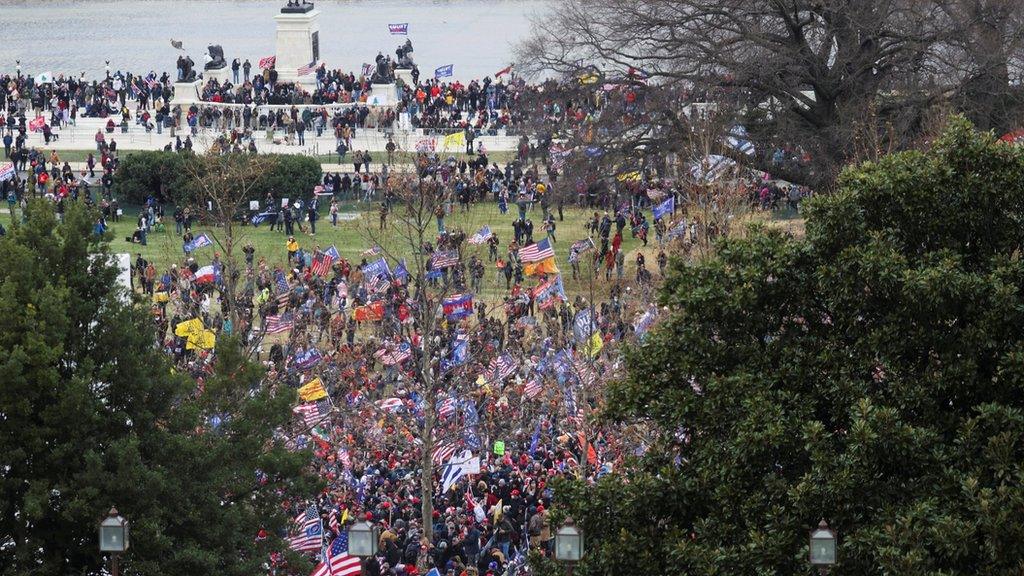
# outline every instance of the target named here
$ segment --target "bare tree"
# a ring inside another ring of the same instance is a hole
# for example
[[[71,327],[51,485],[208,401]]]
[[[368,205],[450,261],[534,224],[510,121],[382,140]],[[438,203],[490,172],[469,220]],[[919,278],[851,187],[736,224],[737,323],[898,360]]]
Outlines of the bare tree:
[[[273,169],[274,161],[273,157],[234,153],[222,154],[212,152],[204,155],[197,155],[192,162],[185,163],[191,177],[196,207],[202,219],[211,225],[208,235],[223,253],[223,267],[222,274],[226,309],[222,311],[229,317],[235,330],[240,330],[238,310],[238,281],[242,272],[235,252],[244,239],[245,229],[235,219],[246,214],[250,200],[254,200],[254,191],[262,184],[260,180]]]
[[[662,0],[565,0],[535,22],[536,34],[519,47],[520,72],[582,78],[588,64],[600,73],[600,81],[634,72],[651,80],[650,92],[665,91],[670,95],[659,100],[675,105],[649,108],[643,127],[645,149],[671,143],[679,137],[680,107],[704,102],[730,114],[734,122],[745,126],[759,153],[748,160],[753,166],[790,181],[827,189],[840,169],[855,155],[855,138],[890,139],[896,148],[913,145],[932,106],[953,100],[984,126],[1006,127],[1017,105],[1013,71],[1019,64],[1021,0]]]

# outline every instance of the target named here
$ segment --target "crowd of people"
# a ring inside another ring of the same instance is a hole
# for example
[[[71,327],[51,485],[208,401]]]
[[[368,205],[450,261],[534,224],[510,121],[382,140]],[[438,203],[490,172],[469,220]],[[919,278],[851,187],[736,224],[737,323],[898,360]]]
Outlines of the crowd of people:
[[[587,238],[558,244],[552,225],[563,215],[550,183],[522,165],[461,167],[424,153],[422,171],[437,210],[437,229],[422,247],[426,269],[420,270],[370,244],[359,258],[349,260],[316,241],[317,196],[281,209],[277,198],[267,197],[253,222],[281,226],[285,265],[247,245],[238,271],[236,302],[227,301],[225,285],[228,267],[212,247],[198,248],[189,227],[193,212],[183,210],[174,217],[183,227],[186,252],[181,261],[160,266],[139,257],[134,268],[142,289],[153,297],[153,312],[164,350],[201,383],[212,360],[212,351],[191,343],[190,331],[176,329],[198,321],[206,330],[242,334],[267,366],[264,386],[301,390],[293,427],[277,431],[281,442],[312,449],[311,467],[328,483],[324,492],[291,504],[297,531],[309,525],[309,509],[323,539],[312,547],[293,539],[295,548],[314,557],[354,519],[371,521],[381,529],[379,553],[364,565],[365,574],[419,575],[424,565],[445,574],[512,575],[524,566],[529,550],[550,554],[554,532],[548,514],[557,497],[550,489],[551,480],[565,473],[595,480],[646,445],[642,430],[595,424],[590,416],[601,405],[603,383],[620,368],[619,346],[645,334],[657,314],[649,304],[650,274],[605,283],[592,294],[566,294],[557,266],[569,264],[575,273],[600,275],[607,254],[620,254],[627,222],[643,219],[645,207],[626,205],[597,219]],[[486,226],[468,232],[450,224],[450,214],[486,202],[514,221],[515,238],[500,239]],[[382,228],[389,212],[398,209],[412,177],[392,175],[379,196]],[[325,175],[321,192],[335,200],[352,191],[333,175]],[[426,540],[420,516],[423,498],[433,499],[432,539]],[[557,258],[539,261],[528,253],[546,245],[562,247]],[[451,479],[453,462],[469,451],[474,466]],[[423,494],[419,477],[423,473],[435,475],[435,493]],[[422,466],[427,435],[433,445],[429,470]],[[274,557],[272,570],[286,571],[284,557]],[[434,422],[428,429],[424,413],[430,411]],[[495,269],[493,280],[485,276],[485,268]],[[531,218],[543,223],[535,232]]]
[[[267,368],[262,387],[299,390],[293,423],[275,433],[291,449],[310,449],[310,468],[327,483],[323,491],[287,505],[296,522],[283,535],[295,550],[327,564],[349,523],[366,519],[380,529],[379,552],[362,566],[368,576],[403,576],[434,569],[441,575],[513,575],[524,570],[528,553],[552,554],[552,480],[566,474],[592,481],[619,468],[626,457],[644,453],[652,440],[642,425],[612,425],[591,418],[602,407],[604,383],[621,372],[621,346],[642,338],[659,316],[652,292],[655,279],[664,276],[671,243],[682,249],[715,232],[689,213],[680,180],[649,174],[618,178],[559,178],[565,157],[549,137],[543,141],[545,162],[538,168],[535,145],[524,139],[516,159],[500,167],[472,145],[475,135],[541,114],[553,131],[581,130],[603,113],[636,114],[643,102],[627,88],[577,103],[572,109],[531,97],[538,89],[520,81],[420,82],[401,86],[400,105],[383,113],[363,104],[335,110],[315,105],[362,102],[371,88],[367,77],[319,68],[315,92],[278,81],[272,68],[252,75],[250,62],[231,64],[233,82],[205,81],[202,100],[243,106],[172,109],[167,102],[170,77],[114,73],[99,83],[61,77],[41,85],[22,75],[2,77],[5,151],[15,162],[16,176],[0,184],[11,208],[39,195],[52,201],[58,214],[75,201],[98,205],[97,235],[123,214],[111,192],[117,167],[116,120],[186,132],[175,148],[187,149],[196,130],[207,126],[234,133],[283,130],[301,140],[305,131],[332,132],[340,145],[351,144],[352,131],[408,113],[414,127],[462,131],[468,154],[460,159],[426,150],[415,155],[415,175],[393,173],[368,153],[352,151],[353,172],[325,174],[317,190],[290,192],[290,203],[268,194],[245,218],[245,224],[280,230],[282,254],[262,254],[251,244],[242,247],[244,263],[226,263],[203,233],[192,231],[202,211],[185,205],[172,209],[176,233],[182,237],[183,256],[176,262],[150,262],[139,253],[133,268],[137,288],[149,298],[159,346],[201,386],[214,363],[213,343],[221,333],[238,334]],[[315,236],[322,211],[337,227],[340,201],[364,202],[379,215],[378,235],[388,236],[410,192],[428,197],[436,227],[413,251],[424,256],[412,263],[368,242],[358,258],[347,259]],[[84,172],[77,173],[54,153],[47,156],[26,146],[27,117],[34,111],[50,111],[50,124],[73,123],[77,115],[111,117]],[[482,204],[496,208],[500,218],[512,220],[512,237],[500,239],[487,222],[465,231],[454,216]],[[147,235],[162,227],[166,214],[159,198],[150,197],[128,242],[147,244]],[[586,208],[583,238],[559,235],[568,204]],[[747,184],[752,205],[782,198],[781,187],[767,181]],[[271,557],[270,573],[290,573],[285,556]],[[424,499],[433,502],[429,531],[420,518]],[[434,492],[423,493],[423,474],[433,477]],[[223,145],[241,153],[241,138]],[[291,108],[260,108],[265,103],[292,104]],[[627,238],[638,248],[627,256]]]

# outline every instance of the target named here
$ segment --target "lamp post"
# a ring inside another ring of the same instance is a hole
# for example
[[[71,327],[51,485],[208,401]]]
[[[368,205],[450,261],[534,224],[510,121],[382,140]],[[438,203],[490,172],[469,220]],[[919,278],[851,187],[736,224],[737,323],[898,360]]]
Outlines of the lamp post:
[[[837,542],[837,535],[835,531],[830,528],[823,518],[819,523],[818,527],[810,532],[809,543],[809,561],[812,566],[817,567],[819,573],[823,576],[828,573],[830,567],[836,563],[837,556],[836,552]]]
[[[111,552],[111,576],[119,576],[119,567],[118,563],[119,555],[127,550],[129,545],[129,528],[127,520],[119,515],[117,509],[112,506],[106,518],[102,520],[99,527],[100,545],[100,552]]]
[[[21,75],[21,69],[20,60],[16,60],[16,74],[19,79]]]
[[[105,62],[105,66],[106,78],[109,79],[110,77],[110,62],[111,61],[107,60]]]
[[[555,534],[555,557],[557,561],[566,563],[568,576],[571,576],[575,565],[581,560],[584,552],[584,540],[582,531],[576,527],[571,517],[566,519],[563,525]]]
[[[375,555],[378,549],[379,535],[379,529],[367,521],[363,521],[354,524],[348,528],[348,554],[359,557],[361,562],[361,568],[366,568],[363,565],[367,559]]]

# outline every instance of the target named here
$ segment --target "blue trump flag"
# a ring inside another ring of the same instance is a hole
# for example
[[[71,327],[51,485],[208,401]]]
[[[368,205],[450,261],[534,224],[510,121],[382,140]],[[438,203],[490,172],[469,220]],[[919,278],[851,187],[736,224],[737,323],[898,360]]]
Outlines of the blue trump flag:
[[[668,199],[653,207],[653,215],[656,220],[661,219],[667,215],[674,213],[674,196],[670,196]]]
[[[453,63],[448,65],[439,67],[435,70],[435,78],[449,77],[453,76]]]

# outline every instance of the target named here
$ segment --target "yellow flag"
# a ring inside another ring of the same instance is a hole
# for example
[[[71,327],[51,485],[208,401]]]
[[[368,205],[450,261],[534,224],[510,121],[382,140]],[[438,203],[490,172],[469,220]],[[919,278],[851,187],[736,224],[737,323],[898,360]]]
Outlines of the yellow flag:
[[[326,397],[327,395],[326,391],[320,378],[316,377],[299,388],[298,392],[301,400],[304,402],[312,402]]]
[[[591,358],[595,358],[603,347],[603,339],[599,331],[595,331],[589,340],[584,346],[584,353]]]
[[[451,148],[465,148],[466,142],[465,134],[462,130],[445,136],[442,145],[442,150],[447,150]]]
[[[175,328],[175,335],[181,337],[187,337],[192,333],[202,331],[205,327],[201,319],[195,318],[179,323]]]
[[[190,350],[195,348],[208,349],[214,348],[215,344],[215,334],[212,330],[204,329],[192,332],[188,334],[186,344],[186,349]]]
[[[551,257],[537,262],[524,264],[523,271],[526,276],[537,276],[543,274],[558,274],[559,270],[555,262],[555,258]]]
[[[349,513],[347,507],[344,511],[343,509],[343,514],[340,523],[341,526],[345,526],[347,523],[348,515]]]

